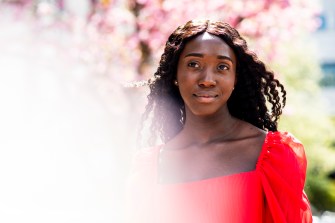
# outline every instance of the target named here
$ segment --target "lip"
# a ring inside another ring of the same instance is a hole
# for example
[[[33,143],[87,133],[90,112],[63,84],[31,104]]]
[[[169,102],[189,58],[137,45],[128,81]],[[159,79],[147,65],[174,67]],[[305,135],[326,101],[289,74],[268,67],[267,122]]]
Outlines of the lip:
[[[196,92],[198,93],[194,93],[193,95],[197,101],[201,102],[202,103],[210,103],[216,100],[219,95],[217,93],[213,92]]]

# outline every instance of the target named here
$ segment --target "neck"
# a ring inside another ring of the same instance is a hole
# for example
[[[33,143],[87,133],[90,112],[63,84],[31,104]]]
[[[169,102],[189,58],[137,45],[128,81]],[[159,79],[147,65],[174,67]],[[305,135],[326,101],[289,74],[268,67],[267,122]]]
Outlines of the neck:
[[[222,112],[218,114],[209,116],[197,116],[186,110],[186,121],[182,133],[195,143],[207,143],[212,141],[216,139],[223,139],[221,140],[230,139],[232,136],[234,131],[236,126],[237,126],[238,120],[232,116],[226,108],[226,112]]]

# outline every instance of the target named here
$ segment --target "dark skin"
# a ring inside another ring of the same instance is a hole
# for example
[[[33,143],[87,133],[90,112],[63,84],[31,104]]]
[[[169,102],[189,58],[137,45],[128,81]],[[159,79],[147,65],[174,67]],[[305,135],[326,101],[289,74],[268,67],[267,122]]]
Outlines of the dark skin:
[[[179,59],[177,73],[178,88],[185,103],[186,119],[184,127],[180,133],[166,144],[161,150],[159,157],[158,172],[159,178],[159,182],[163,184],[174,183],[183,183],[230,175],[255,170],[257,161],[266,135],[266,132],[250,124],[235,118],[230,114],[227,106],[227,102],[233,90],[237,80],[236,75],[236,58],[234,52],[224,41],[217,37],[208,33],[204,33],[187,43]]]

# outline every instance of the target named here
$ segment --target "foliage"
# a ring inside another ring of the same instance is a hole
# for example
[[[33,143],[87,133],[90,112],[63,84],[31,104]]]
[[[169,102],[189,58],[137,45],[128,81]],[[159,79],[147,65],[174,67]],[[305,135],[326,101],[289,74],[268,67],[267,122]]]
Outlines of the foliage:
[[[283,47],[286,56],[285,60],[278,61],[274,66],[281,75],[288,92],[288,103],[284,111],[284,115],[280,123],[280,129],[286,130],[294,134],[304,144],[308,161],[307,179],[305,189],[312,204],[319,210],[335,210],[335,183],[326,178],[328,174],[335,169],[335,149],[334,145],[335,133],[335,126],[328,114],[324,112],[320,91],[318,84],[321,76],[321,71],[312,55],[316,55],[311,44],[307,45],[310,41],[303,41],[303,38],[299,38],[300,42],[293,42]],[[309,57],[303,56],[307,50],[309,53]]]

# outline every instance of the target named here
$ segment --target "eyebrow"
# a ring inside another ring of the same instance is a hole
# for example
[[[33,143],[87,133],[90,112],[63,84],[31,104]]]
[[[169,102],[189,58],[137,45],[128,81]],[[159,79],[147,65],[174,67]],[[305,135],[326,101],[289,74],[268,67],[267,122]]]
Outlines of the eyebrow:
[[[203,54],[197,53],[190,53],[184,56],[186,57],[183,58],[189,57],[193,57],[191,56],[195,57],[198,57],[203,58],[204,56]],[[219,59],[228,60],[232,62],[233,62],[231,58],[227,56],[219,55],[216,57]]]

